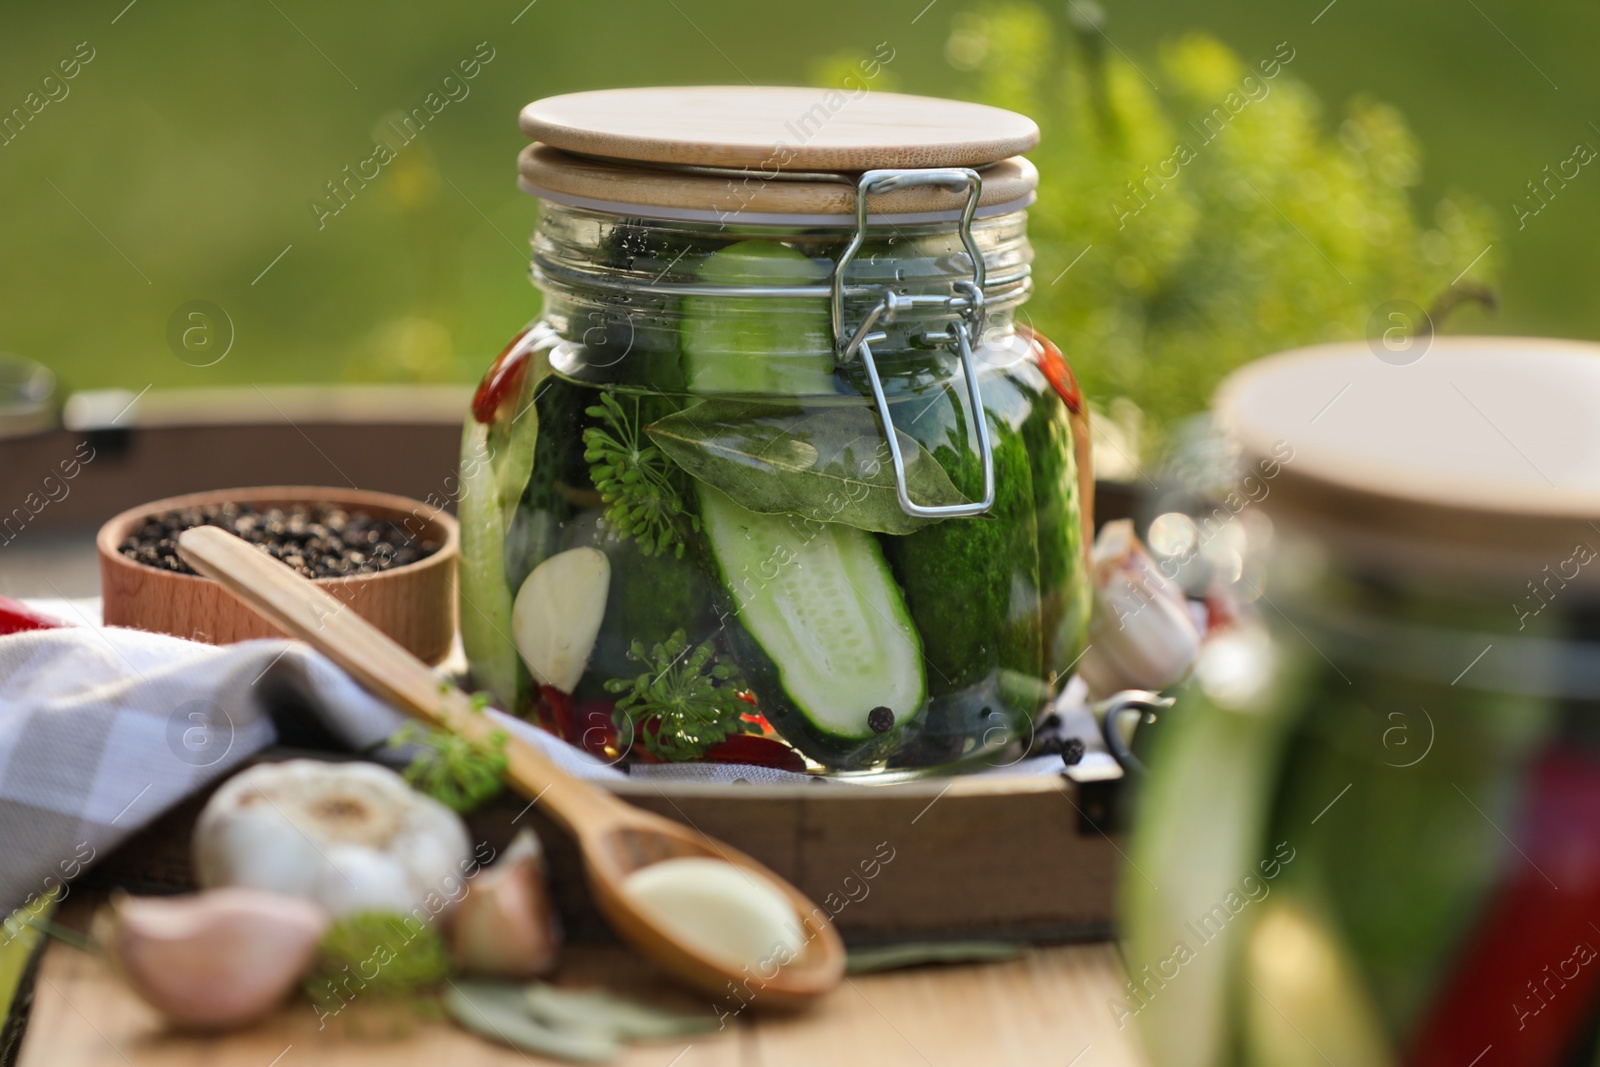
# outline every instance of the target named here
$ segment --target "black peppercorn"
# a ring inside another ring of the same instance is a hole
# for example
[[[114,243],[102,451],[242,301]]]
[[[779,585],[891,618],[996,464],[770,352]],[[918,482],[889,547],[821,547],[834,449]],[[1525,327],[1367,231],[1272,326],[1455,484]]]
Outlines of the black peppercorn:
[[[398,523],[359,512],[306,504],[262,510],[232,502],[187,508],[149,518],[118,546],[121,554],[149,566],[185,574],[194,573],[177,553],[176,537],[184,530],[201,525],[217,526],[241,536],[310,579],[374,573],[425,558],[440,547],[431,541],[419,545]],[[366,546],[366,551],[356,550],[353,545]]]
[[[1086,752],[1085,744],[1081,739],[1075,737],[1068,739],[1062,743],[1061,752],[1062,760],[1066,766],[1074,766],[1082,760]]]
[[[891,709],[886,706],[879,706],[874,708],[869,712],[867,720],[869,726],[875,733],[882,734],[887,732],[894,726],[895,716]]]

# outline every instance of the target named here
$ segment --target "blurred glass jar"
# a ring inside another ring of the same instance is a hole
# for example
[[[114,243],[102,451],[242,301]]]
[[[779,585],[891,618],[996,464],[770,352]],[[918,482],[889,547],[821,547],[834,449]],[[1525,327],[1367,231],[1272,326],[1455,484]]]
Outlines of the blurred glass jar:
[[[532,275],[546,297],[542,316],[488,371],[464,434],[462,632],[475,681],[503,704],[607,759],[726,760],[832,773],[910,774],[1018,750],[1082,646],[1088,606],[1078,468],[1069,405],[1076,390],[1058,350],[1014,323],[1030,286],[1026,217],[1037,175],[1015,152],[1036,135],[1021,117],[982,108],[982,169],[907,163],[903,146],[884,145],[880,108],[914,106],[960,127],[974,105],[869,97],[838,113],[790,164],[803,172],[722,168],[732,147],[703,128],[671,142],[672,166],[654,158],[654,134],[608,139],[609,160],[583,154],[596,127],[614,134],[666,92],[683,113],[718,107],[760,130],[751,143],[768,154],[784,122],[815,90],[621,90],[536,102],[523,116],[529,133],[542,139],[522,154],[522,185],[541,199]],[[818,174],[835,142],[851,144],[856,166]]]
[[[53,372],[39,362],[19,356],[0,353],[0,437],[21,436],[40,432],[55,426],[57,411],[56,378]]]
[[[1256,612],[1211,641],[1186,689],[1149,745],[1125,887],[1128,987],[1107,1008],[1121,1025],[1135,1022],[1158,1067],[1335,1063],[1445,1065],[1484,1063],[1593,1063],[1600,1016],[1600,608],[1600,433],[1600,347],[1507,339],[1437,339],[1424,361],[1398,366],[1376,360],[1364,345],[1331,346],[1264,360],[1233,375],[1219,393],[1218,416],[1249,461],[1273,460],[1278,472],[1255,503],[1274,530],[1264,578],[1254,579]]]

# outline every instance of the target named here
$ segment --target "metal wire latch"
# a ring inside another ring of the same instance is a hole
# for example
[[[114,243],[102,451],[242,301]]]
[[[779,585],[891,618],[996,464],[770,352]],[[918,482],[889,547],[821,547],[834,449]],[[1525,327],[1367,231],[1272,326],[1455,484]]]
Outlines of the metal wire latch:
[[[972,352],[983,330],[985,314],[985,262],[971,229],[981,196],[982,180],[977,171],[967,168],[881,169],[864,172],[856,185],[856,233],[835,265],[831,281],[833,331],[838,363],[842,366],[861,356],[890,451],[901,510],[914,517],[935,519],[985,514],[993,505],[996,493],[993,451]],[[953,315],[945,333],[925,335],[930,343],[952,345],[960,358],[972,420],[975,425],[983,476],[983,491],[981,501],[955,505],[928,506],[914,502],[908,494],[905,463],[889,405],[870,345],[888,338],[877,326],[891,324],[899,312],[928,307],[939,307]],[[878,301],[852,330],[847,327],[845,316],[845,271],[866,241],[870,196],[918,186],[933,186],[955,190],[966,189],[968,194],[958,231],[972,264],[972,278],[953,281],[951,296],[900,294],[885,286]]]

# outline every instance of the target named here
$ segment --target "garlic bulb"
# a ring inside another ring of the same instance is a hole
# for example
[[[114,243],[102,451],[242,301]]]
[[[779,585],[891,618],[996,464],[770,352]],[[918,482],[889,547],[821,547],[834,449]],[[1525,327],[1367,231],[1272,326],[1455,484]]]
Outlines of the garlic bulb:
[[[1125,689],[1158,690],[1177,683],[1188,674],[1198,655],[1202,635],[1189,613],[1188,603],[1177,584],[1164,576],[1136,536],[1130,519],[1107,522],[1095,541],[1090,561],[1094,588],[1094,608],[1087,646],[1078,669],[1095,700]]]
[[[231,778],[210,798],[197,823],[193,844],[198,879],[203,886],[239,885],[274,891],[315,901],[336,917],[369,910],[416,914],[427,920],[439,914],[465,894],[463,875],[476,870],[463,823],[449,808],[412,790],[398,774],[372,763],[294,760],[255,766]]]
[[[566,550],[539,563],[523,583],[515,599],[512,616],[512,632],[517,649],[535,680],[570,694],[580,680],[595,645],[605,611],[610,583],[610,562],[604,552],[590,546]]]
[[[199,1029],[225,1028],[253,1021],[283,1001],[311,964],[330,917],[310,901],[254,889],[222,888],[182,897],[117,897],[96,915],[92,930],[115,968],[139,995],[176,1024]]]
[[[514,978],[528,978],[544,974],[555,966],[560,940],[560,926],[547,889],[544,857],[541,845],[531,831],[523,829],[494,864],[478,873],[469,884],[467,895],[451,915],[450,938],[452,959],[468,974]]]

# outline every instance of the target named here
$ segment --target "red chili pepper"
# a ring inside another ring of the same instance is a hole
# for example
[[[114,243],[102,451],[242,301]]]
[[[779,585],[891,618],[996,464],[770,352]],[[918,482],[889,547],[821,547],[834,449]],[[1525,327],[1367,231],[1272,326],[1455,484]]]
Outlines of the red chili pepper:
[[[506,398],[516,392],[524,376],[531,347],[522,343],[534,327],[530,326],[518,333],[494,360],[476,390],[472,403],[473,417],[481,424],[489,424]]]
[[[602,759],[613,759],[617,756],[618,734],[612,715],[614,705],[611,701],[595,700],[575,702],[570,695],[551,686],[541,686],[537,713],[539,725],[561,739]]]
[[[538,717],[540,726],[566,741],[570,738],[575,720],[571,697],[564,692],[551,686],[541,686],[539,692]]]
[[[739,720],[756,728],[751,733],[763,736],[775,736],[776,732],[764,714],[758,711],[754,713],[744,713],[739,716]]]
[[[577,703],[573,726],[578,732],[576,736],[567,738],[570,742],[603,759],[611,759],[617,755],[618,730],[613,719],[613,702],[601,700],[590,700]]]
[[[0,595],[0,635],[56,628],[61,628],[65,625],[60,621],[37,612],[21,602]]]
[[[1016,328],[1018,333],[1030,342],[1033,348],[1035,362],[1067,407],[1070,413],[1076,415],[1083,410],[1083,395],[1075,375],[1058,346],[1028,326],[1019,324]]]
[[[1078,474],[1080,520],[1083,533],[1083,549],[1087,562],[1095,539],[1094,507],[1095,487],[1089,415],[1078,380],[1058,346],[1029,326],[1020,324],[1016,328],[1019,335],[1029,342],[1037,365],[1066,407],[1072,431],[1072,445]]]
[[[729,737],[708,749],[704,757],[707,762],[756,765],[800,773],[804,773],[806,765],[803,758],[796,750],[774,739],[746,734]]]
[[[1600,983],[1600,962],[1594,946],[1600,944],[1593,920],[1600,915],[1600,760],[1574,753],[1550,752],[1531,763],[1514,845],[1500,884],[1479,912],[1475,935],[1453,958],[1447,977],[1414,1036],[1405,1062],[1413,1067],[1462,1067],[1493,1047],[1495,1053],[1484,1062],[1513,1067],[1551,1067],[1564,1061],[1589,1024]]]

